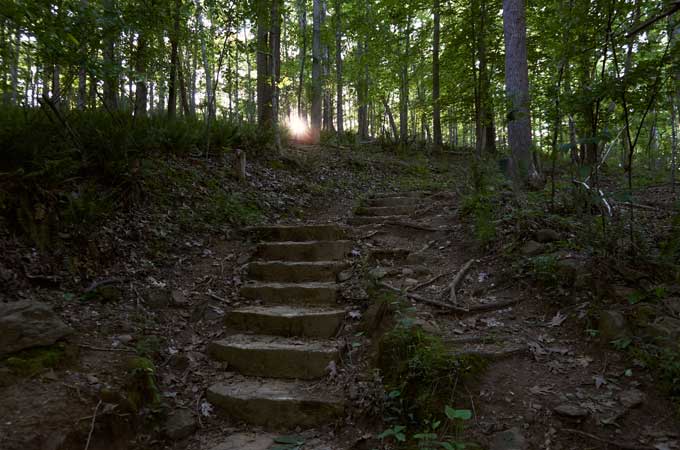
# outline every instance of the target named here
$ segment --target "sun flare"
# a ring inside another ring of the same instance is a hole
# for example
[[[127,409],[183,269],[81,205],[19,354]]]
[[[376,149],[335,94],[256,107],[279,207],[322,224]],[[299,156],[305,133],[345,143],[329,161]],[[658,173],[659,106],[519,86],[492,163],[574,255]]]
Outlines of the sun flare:
[[[307,124],[303,119],[296,115],[288,117],[288,127],[291,133],[294,137],[299,139],[305,137],[308,132],[308,128]]]

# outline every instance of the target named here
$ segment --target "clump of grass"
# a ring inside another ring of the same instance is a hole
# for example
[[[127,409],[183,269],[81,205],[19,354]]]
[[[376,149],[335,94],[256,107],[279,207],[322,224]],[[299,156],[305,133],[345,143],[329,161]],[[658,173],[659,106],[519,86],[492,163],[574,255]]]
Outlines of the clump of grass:
[[[399,399],[399,407],[397,413],[406,417],[410,416],[424,420],[443,409],[455,397],[456,389],[472,376],[484,370],[486,365],[484,360],[477,357],[457,355],[445,346],[440,338],[424,331],[419,327],[413,325],[410,320],[404,319],[380,341],[379,366],[383,374],[386,387],[393,397]]]
[[[50,346],[29,349],[13,354],[5,359],[4,363],[10,370],[14,374],[21,377],[32,377],[45,371],[46,370],[60,367],[69,361],[73,359],[72,353],[63,342]]]

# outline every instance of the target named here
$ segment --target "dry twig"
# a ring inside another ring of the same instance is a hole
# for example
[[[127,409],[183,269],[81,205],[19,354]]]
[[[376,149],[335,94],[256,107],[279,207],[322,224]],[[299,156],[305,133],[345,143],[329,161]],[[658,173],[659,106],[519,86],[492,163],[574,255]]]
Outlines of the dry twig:
[[[459,284],[464,278],[467,273],[470,269],[475,260],[471,259],[463,265],[451,283],[448,288],[450,292],[449,297],[451,305],[452,304],[457,306],[456,290]]]
[[[94,411],[88,436],[84,450],[88,450],[90,446],[91,440],[93,434],[95,423],[96,423],[97,413],[102,403],[102,400],[99,400]]]

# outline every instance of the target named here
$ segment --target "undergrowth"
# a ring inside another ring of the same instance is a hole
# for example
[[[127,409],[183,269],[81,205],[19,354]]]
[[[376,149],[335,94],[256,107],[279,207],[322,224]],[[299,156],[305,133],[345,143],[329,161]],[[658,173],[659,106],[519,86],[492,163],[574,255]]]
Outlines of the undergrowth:
[[[450,406],[457,403],[457,391],[486,368],[486,363],[482,358],[459,355],[449,349],[440,338],[426,332],[422,328],[415,325],[409,315],[409,311],[399,306],[399,302],[392,302],[396,306],[399,319],[394,327],[383,336],[379,344],[379,359],[378,363],[386,390],[383,419],[389,427],[379,437],[384,440],[388,438],[405,445],[416,445],[419,449],[435,448],[473,448],[458,441],[463,421],[471,417],[467,410],[457,410]],[[453,430],[446,426],[439,428],[447,417],[453,426]]]

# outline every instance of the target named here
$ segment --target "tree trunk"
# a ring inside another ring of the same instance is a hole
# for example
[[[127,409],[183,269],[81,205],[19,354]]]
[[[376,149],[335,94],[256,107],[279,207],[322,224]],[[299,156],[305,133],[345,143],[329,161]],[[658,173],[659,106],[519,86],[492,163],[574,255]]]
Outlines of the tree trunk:
[[[513,174],[517,184],[525,184],[530,179],[537,175],[531,155],[532,148],[531,126],[529,110],[529,92],[526,38],[525,5],[524,0],[503,0],[503,14],[505,49],[505,76],[507,101],[510,108],[507,115],[508,119],[508,141],[513,160]]]
[[[401,70],[401,80],[399,104],[400,114],[400,141],[402,146],[406,147],[408,140],[408,110],[409,88],[408,68],[410,41],[410,17],[407,17],[407,23],[404,35],[404,42],[403,59]]]
[[[212,80],[212,68],[210,65],[208,58],[207,48],[204,25],[203,24],[203,9],[200,0],[195,0],[196,10],[197,8],[196,14],[201,47],[201,56],[205,75],[206,91],[206,100],[208,109],[207,114],[210,120],[213,120],[215,116],[215,103],[212,99],[213,95]]]
[[[169,92],[167,110],[168,118],[173,119],[176,117],[177,100],[177,81],[179,70],[180,70],[179,65],[178,45],[180,26],[180,16],[181,0],[175,0],[175,8],[173,20],[173,30],[170,37],[171,50],[170,73],[168,87]]]
[[[103,89],[103,100],[106,108],[113,111],[118,109],[118,87],[117,68],[115,58],[115,44],[118,38],[118,33],[115,27],[115,22],[116,12],[114,8],[114,0],[103,0],[104,14],[106,18],[103,33],[103,60],[104,66]]]
[[[385,111],[388,116],[389,123],[392,131],[392,136],[395,141],[396,141],[399,135],[398,132],[397,128],[388,100],[385,98],[383,98],[383,103],[385,110]]]
[[[434,0],[433,10],[434,20],[433,42],[432,83],[433,119],[433,142],[435,151],[441,151],[442,145],[441,115],[440,94],[440,66],[439,62],[440,42],[440,0]]]
[[[322,91],[321,68],[321,17],[322,13],[321,8],[321,0],[313,0],[313,23],[312,46],[312,88],[311,111],[311,132],[310,134],[312,143],[319,143],[322,115]]]
[[[273,117],[272,102],[272,86],[271,82],[272,78],[271,62],[270,35],[271,18],[270,3],[266,0],[257,0],[256,4],[257,10],[257,53],[256,57],[257,75],[257,100],[258,122],[259,126],[263,128],[271,128]]]
[[[336,61],[336,86],[337,92],[336,105],[337,111],[336,116],[338,136],[344,134],[343,99],[343,86],[342,35],[342,4],[341,0],[335,0],[336,28],[336,32],[335,36],[336,42],[336,53],[335,57]]]
[[[137,40],[137,46],[136,65],[135,70],[137,79],[135,93],[135,102],[134,113],[135,117],[142,116],[142,117],[146,116],[146,111],[148,98],[146,76],[146,40],[144,35],[140,33]]]
[[[52,100],[56,108],[61,108],[61,95],[60,74],[61,70],[59,64],[54,64],[53,67],[51,85],[51,94]]]
[[[280,64],[281,60],[280,53],[281,29],[281,10],[282,0],[272,0],[271,15],[271,27],[270,42],[271,54],[270,58],[272,95],[272,125],[274,129],[275,146],[277,151],[281,151],[281,139],[279,127],[279,91],[278,87],[280,76]]]
[[[306,114],[303,110],[302,96],[304,83],[304,74],[306,61],[307,47],[307,21],[306,0],[298,0],[297,3],[299,27],[301,39],[300,48],[300,60],[298,81],[297,94],[297,111],[298,117],[306,122]]]

